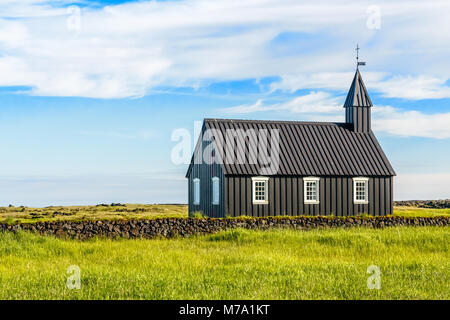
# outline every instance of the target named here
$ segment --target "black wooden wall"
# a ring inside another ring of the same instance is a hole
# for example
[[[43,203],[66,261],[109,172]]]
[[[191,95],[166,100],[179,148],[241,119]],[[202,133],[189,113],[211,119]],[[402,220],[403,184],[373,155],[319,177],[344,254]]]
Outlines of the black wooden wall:
[[[369,132],[371,129],[371,107],[346,107],[346,123],[350,123],[353,124],[355,132]]]
[[[210,157],[203,158],[203,150],[212,142],[206,141],[201,141],[202,147],[202,151],[199,155],[197,152],[200,145],[196,145],[196,150],[193,155],[201,158],[201,163],[193,164],[192,169],[188,177],[188,208],[189,216],[192,216],[196,212],[200,212],[211,217],[225,217],[225,178],[221,164],[213,163],[212,162]],[[218,177],[220,182],[219,185],[219,193],[220,197],[218,206],[212,203],[213,197],[212,177]],[[194,205],[194,192],[193,181],[196,177],[200,179],[200,205]],[[205,130],[204,125],[202,131],[202,137]]]
[[[224,191],[225,179],[220,165],[212,165],[198,164],[193,166],[191,173],[188,179],[188,208],[189,216],[191,216],[196,212],[201,212],[211,217],[225,217],[224,196]],[[219,192],[220,196],[218,205],[212,204],[213,195],[212,180],[213,177],[217,177],[220,179],[219,188]],[[193,181],[194,178],[200,178],[200,204],[195,206],[194,202]]]
[[[269,204],[265,205],[261,204],[256,205],[252,204],[252,181],[250,176],[225,176],[225,214],[231,216],[245,215],[250,216],[299,215],[322,215],[351,216],[366,213],[374,216],[393,214],[393,178],[389,176],[383,177],[370,177],[368,188],[369,204],[353,204],[353,177],[320,177],[319,190],[320,204],[305,204],[303,200],[304,194],[304,185],[302,177],[271,176],[269,180]]]

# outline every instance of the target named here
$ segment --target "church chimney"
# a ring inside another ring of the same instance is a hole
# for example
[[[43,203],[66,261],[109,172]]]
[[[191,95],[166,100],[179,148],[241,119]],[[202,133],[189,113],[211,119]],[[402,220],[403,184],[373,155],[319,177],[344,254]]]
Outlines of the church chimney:
[[[366,133],[371,131],[371,111],[372,103],[363,81],[361,75],[359,71],[359,65],[365,65],[365,62],[359,62],[357,54],[357,69],[350,88],[346,99],[344,105],[345,111],[345,115],[346,123],[352,126],[353,131],[358,132],[366,132]],[[357,47],[357,51],[360,49]]]

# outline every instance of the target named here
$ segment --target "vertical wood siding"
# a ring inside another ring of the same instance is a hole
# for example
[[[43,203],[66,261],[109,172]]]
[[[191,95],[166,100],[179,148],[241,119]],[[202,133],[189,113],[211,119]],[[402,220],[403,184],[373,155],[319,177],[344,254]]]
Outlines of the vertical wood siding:
[[[229,192],[239,192],[239,189],[228,190],[226,185],[225,178],[221,165],[216,163],[206,164],[205,161],[211,162],[211,159],[206,159],[200,164],[193,164],[188,177],[188,208],[189,216],[192,216],[196,212],[200,212],[210,217],[225,217],[225,199]],[[213,197],[212,177],[219,177],[219,204],[215,205],[212,203]],[[196,178],[200,179],[200,205],[194,205],[193,179]],[[208,146],[210,142],[202,140],[203,150]],[[203,126],[202,137],[205,128]]]
[[[371,109],[368,107],[346,107],[346,123],[350,123],[353,124],[355,132],[369,132],[371,128]]]
[[[215,165],[195,164],[193,167],[188,180],[188,207],[189,215],[191,216],[196,212],[201,212],[210,217],[225,217],[225,210],[224,206],[226,193],[225,190],[225,178],[220,165]],[[219,204],[217,205],[212,204],[213,196],[212,177],[219,177]],[[194,178],[200,178],[200,205],[194,205],[193,181]]]
[[[392,200],[393,202],[392,177],[370,177],[368,184],[369,204],[354,204],[353,185],[353,177],[321,177],[319,185],[319,204],[304,204],[303,177],[273,176],[269,178],[269,188],[268,193],[269,203],[265,205],[259,204],[255,206],[252,202],[252,182],[250,176],[225,176],[225,183],[229,194],[225,198],[225,214],[233,217],[243,215],[259,217],[263,216],[286,215],[294,216],[301,215],[323,215],[346,216],[359,215],[364,213],[377,216],[392,214],[393,210]]]

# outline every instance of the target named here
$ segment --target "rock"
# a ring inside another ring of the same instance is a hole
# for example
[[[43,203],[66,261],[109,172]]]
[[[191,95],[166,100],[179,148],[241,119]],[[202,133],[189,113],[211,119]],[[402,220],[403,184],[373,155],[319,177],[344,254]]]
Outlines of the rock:
[[[445,199],[441,200],[421,200],[401,201],[394,201],[394,206],[408,206],[412,207],[433,208],[450,208],[450,199]]]
[[[111,203],[110,207],[111,205],[111,207],[118,206],[125,206],[125,204],[117,203]]]
[[[130,234],[136,237],[138,236],[140,232],[139,233],[139,228],[133,227],[135,228],[131,228],[130,230]]]
[[[178,218],[146,220],[90,221],[78,222],[72,221],[56,222],[39,222],[32,224],[17,224],[11,225],[4,223],[0,223],[0,230],[7,230],[13,232],[23,230],[62,237],[70,237],[83,240],[91,238],[97,235],[113,238],[121,237],[126,238],[135,238],[173,237],[179,235],[184,237],[197,234],[206,234],[234,228],[257,229],[266,230],[272,228],[290,228],[303,230],[317,228],[339,227],[346,228],[357,226],[361,226],[377,228],[408,225],[415,226],[450,226],[450,218],[446,217],[411,218],[378,216],[374,217],[315,217],[281,217],[212,219],[206,218],[202,219],[196,218],[190,219]]]

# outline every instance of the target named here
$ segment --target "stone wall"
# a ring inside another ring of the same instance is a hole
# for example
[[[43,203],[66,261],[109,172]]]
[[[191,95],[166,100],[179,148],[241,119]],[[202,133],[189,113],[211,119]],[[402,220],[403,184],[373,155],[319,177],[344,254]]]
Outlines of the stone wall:
[[[305,229],[335,227],[347,227],[362,226],[374,228],[379,228],[391,226],[450,226],[450,217],[418,218],[409,218],[386,216],[378,217],[283,217],[249,218],[212,219],[204,218],[173,218],[146,220],[91,221],[75,222],[41,222],[26,224],[0,224],[0,231],[17,231],[21,230],[35,232],[45,235],[74,238],[83,240],[94,237],[125,238],[149,238],[182,236],[183,237],[198,234],[207,234],[234,228],[257,229],[264,230],[272,228],[282,228]]]
[[[446,199],[444,200],[418,200],[398,201],[394,201],[394,206],[407,206],[411,207],[430,208],[434,208],[439,209],[446,208],[450,208],[450,199]]]

